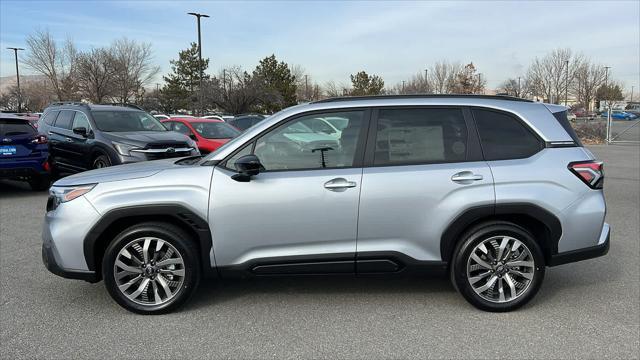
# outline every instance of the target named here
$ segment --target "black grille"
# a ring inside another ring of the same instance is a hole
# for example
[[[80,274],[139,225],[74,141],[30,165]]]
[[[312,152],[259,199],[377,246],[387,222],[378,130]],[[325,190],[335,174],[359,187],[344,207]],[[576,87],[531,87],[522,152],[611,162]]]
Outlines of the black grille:
[[[163,142],[159,143],[150,143],[144,148],[147,149],[157,149],[176,148],[185,148],[190,146],[187,143],[183,142]]]
[[[154,160],[171,158],[182,157],[186,157],[191,155],[190,151],[185,151],[181,152],[172,152],[150,153],[146,153],[146,156],[148,160]]]

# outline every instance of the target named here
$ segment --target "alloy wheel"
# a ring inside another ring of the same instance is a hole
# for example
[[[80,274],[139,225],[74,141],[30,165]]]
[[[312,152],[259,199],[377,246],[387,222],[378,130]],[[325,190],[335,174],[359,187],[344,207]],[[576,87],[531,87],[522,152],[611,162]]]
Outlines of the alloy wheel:
[[[142,305],[161,305],[172,299],[180,290],[185,278],[185,268],[183,258],[176,248],[168,242],[155,237],[143,237],[131,241],[118,252],[114,265],[113,274],[119,291],[132,301]]]
[[[512,301],[523,295],[529,287],[534,277],[535,271],[535,261],[529,248],[522,241],[510,236],[494,236],[484,240],[474,247],[467,261],[467,279],[475,293],[485,300],[495,303],[503,303]]]

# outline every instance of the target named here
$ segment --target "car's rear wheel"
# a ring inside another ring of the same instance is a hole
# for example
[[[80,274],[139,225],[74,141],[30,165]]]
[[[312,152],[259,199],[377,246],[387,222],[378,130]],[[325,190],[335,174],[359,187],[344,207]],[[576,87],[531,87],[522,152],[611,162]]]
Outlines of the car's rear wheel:
[[[94,158],[92,166],[93,166],[93,169],[97,169],[111,166],[112,164],[108,156],[104,155],[98,155],[98,156]]]
[[[154,314],[170,312],[186,302],[193,294],[199,282],[200,277],[199,262],[195,245],[186,233],[174,225],[163,223],[151,222],[133,226],[120,233],[107,248],[102,265],[103,279],[110,294],[116,302],[128,310],[143,314]]]
[[[451,268],[451,278],[457,290],[473,305],[482,310],[500,312],[513,310],[522,306],[532,299],[538,291],[543,281],[545,268],[544,259],[541,248],[530,233],[525,229],[512,223],[504,222],[493,222],[482,224],[473,228],[464,235],[455,252]]]

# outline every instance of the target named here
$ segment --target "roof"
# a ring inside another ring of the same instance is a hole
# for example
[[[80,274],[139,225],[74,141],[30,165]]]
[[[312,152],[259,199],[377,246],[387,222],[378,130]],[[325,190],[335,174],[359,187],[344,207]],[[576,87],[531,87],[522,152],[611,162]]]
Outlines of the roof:
[[[50,104],[47,108],[67,109],[71,109],[84,108],[94,111],[115,111],[113,110],[122,111],[142,111],[141,109],[132,105],[125,105],[127,104],[117,105],[90,104],[79,102],[55,102]]]
[[[340,102],[346,101],[369,100],[398,99],[411,99],[434,98],[467,98],[501,100],[528,102],[533,102],[529,100],[516,97],[499,95],[487,95],[465,94],[409,94],[407,95],[383,95],[361,96],[347,96],[330,98],[313,102],[311,103],[317,103]]]

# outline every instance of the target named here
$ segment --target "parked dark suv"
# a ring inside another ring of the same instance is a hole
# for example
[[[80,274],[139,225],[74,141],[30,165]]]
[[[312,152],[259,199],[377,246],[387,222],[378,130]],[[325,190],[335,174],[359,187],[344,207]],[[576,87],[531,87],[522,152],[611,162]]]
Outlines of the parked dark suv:
[[[92,105],[80,103],[54,103],[47,108],[38,123],[38,130],[49,138],[50,155],[55,173],[73,173],[91,169],[126,163],[195,155],[200,154],[194,142],[185,135],[167,130],[157,119],[145,112],[133,107],[105,105]]]

